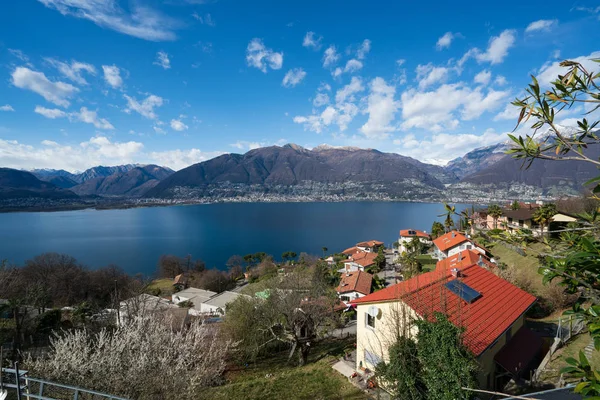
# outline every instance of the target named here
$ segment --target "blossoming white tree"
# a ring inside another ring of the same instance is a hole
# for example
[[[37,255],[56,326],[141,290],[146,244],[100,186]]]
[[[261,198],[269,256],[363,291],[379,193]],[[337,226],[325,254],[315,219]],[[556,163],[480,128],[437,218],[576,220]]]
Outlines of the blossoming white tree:
[[[220,383],[226,366],[226,360],[233,343],[220,337],[218,326],[206,325],[197,321],[182,329],[176,330],[166,317],[159,312],[149,315],[134,317],[126,324],[114,330],[104,329],[97,333],[93,333],[86,329],[59,333],[52,342],[52,349],[47,358],[27,361],[31,373],[48,379],[136,399],[162,399],[171,398],[184,399],[197,397],[199,389]]]

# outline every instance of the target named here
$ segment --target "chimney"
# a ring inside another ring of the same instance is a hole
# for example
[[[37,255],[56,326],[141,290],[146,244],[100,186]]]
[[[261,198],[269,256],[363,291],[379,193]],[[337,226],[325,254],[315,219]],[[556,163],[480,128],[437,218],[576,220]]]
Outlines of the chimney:
[[[455,231],[452,231],[452,238],[456,237],[455,236]]]
[[[459,277],[460,275],[459,270],[456,268],[452,268],[451,271],[453,277]]]

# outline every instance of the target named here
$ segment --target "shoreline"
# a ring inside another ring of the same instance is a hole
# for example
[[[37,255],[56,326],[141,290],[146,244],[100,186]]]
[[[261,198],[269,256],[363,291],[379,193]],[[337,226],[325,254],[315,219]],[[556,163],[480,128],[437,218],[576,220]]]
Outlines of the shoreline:
[[[285,199],[270,199],[268,198],[260,200],[254,199],[223,198],[219,199],[172,200],[168,201],[161,200],[138,202],[126,202],[128,201],[99,204],[68,204],[43,207],[43,205],[15,207],[0,207],[0,213],[24,213],[55,212],[74,211],[93,210],[97,211],[114,210],[124,210],[138,208],[169,207],[176,206],[210,205],[217,204],[229,204],[236,203],[245,204],[272,203],[276,204],[289,203],[366,203],[418,203],[441,204],[445,203],[456,204],[471,204],[477,206],[489,204],[490,200],[478,198],[407,199],[395,198],[366,198],[310,199],[291,198]],[[501,201],[505,200],[496,200],[496,202]]]

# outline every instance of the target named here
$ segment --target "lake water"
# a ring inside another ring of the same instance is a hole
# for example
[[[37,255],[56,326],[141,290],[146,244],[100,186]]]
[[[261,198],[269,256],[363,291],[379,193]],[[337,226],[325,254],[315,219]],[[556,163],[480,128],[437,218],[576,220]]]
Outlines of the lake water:
[[[187,255],[204,260],[208,267],[225,268],[225,263],[230,256],[236,254],[243,255],[263,251],[278,258],[285,250],[320,255],[324,246],[333,252],[338,252],[360,241],[374,239],[383,241],[388,247],[398,239],[398,230],[409,228],[430,231],[433,220],[444,220],[437,215],[444,213],[443,204],[392,202],[348,202],[344,203],[231,203],[204,205],[140,208],[121,210],[92,210],[34,213],[0,213],[0,258],[19,265],[36,255],[46,252],[55,252],[69,254],[90,267],[104,266],[113,263],[130,273],[154,274],[159,257],[163,254]]]

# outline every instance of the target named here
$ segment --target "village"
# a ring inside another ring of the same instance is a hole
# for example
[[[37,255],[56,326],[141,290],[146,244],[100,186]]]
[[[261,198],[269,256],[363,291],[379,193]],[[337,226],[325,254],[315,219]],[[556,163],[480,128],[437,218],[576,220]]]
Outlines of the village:
[[[558,211],[553,204],[514,202],[471,211],[469,223],[462,223],[457,230],[450,216],[444,223],[434,222],[431,233],[406,227],[399,230],[397,240],[387,248],[383,241],[372,239],[360,242],[338,253],[328,255],[325,247],[322,257],[311,260],[299,259],[294,252],[284,253],[280,264],[263,254],[247,257],[246,270],[239,275],[234,288],[219,292],[193,287],[193,273],[183,272],[170,279],[155,281],[145,292],[121,302],[116,312],[117,325],[122,326],[140,315],[158,313],[182,328],[196,318],[207,324],[228,324],[228,312],[242,300],[264,302],[278,294],[284,301],[296,290],[281,284],[303,265],[319,265],[327,271],[328,283],[334,287],[336,299],[326,304],[341,322],[309,328],[302,322],[294,334],[300,346],[328,337],[345,339],[350,347],[343,351],[343,356],[331,361],[331,367],[357,388],[372,396],[388,397],[386,382],[376,375],[378,364],[390,361],[389,350],[401,330],[410,336],[417,336],[411,321],[430,318],[437,313],[443,313],[451,323],[463,330],[461,341],[477,363],[476,382],[478,398],[488,398],[489,393],[519,393],[547,385],[548,377],[555,373],[556,351],[584,334],[581,321],[560,316],[561,310],[571,307],[568,299],[546,312],[557,319],[538,318],[541,309],[554,300],[513,274],[518,265],[507,265],[506,254],[518,252],[524,261],[527,250],[518,249],[505,238],[526,234],[538,238],[581,222],[576,216]],[[571,388],[561,375],[553,384],[556,388],[546,397],[541,393],[534,398],[554,398],[557,390],[567,393]],[[320,300],[306,293],[293,308],[308,313],[308,303]],[[280,282],[274,286],[260,286],[265,281]],[[591,354],[589,335],[584,350]]]

